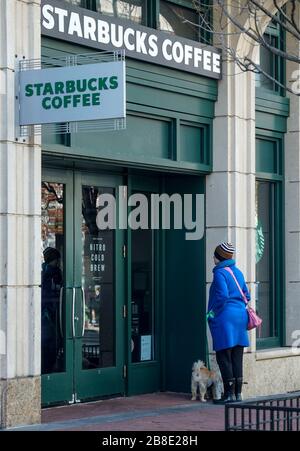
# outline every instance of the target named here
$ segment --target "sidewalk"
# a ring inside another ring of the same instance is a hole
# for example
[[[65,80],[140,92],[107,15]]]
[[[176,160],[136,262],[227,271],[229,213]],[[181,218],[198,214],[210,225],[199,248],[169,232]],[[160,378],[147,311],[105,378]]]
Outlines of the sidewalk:
[[[89,403],[45,409],[42,412],[42,424],[17,428],[16,430],[59,431],[220,431],[224,430],[224,407],[215,405],[209,402],[205,403],[198,401],[190,401],[190,396],[185,394],[169,393],[157,393],[137,396],[117,398]]]

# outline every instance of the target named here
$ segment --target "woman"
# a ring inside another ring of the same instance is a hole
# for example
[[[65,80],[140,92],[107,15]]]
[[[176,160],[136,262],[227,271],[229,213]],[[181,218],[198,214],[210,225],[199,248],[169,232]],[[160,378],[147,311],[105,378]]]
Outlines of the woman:
[[[243,364],[243,355],[244,347],[249,346],[249,342],[247,330],[248,316],[244,299],[230,270],[231,270],[249,302],[250,296],[242,273],[235,265],[235,260],[233,260],[234,248],[230,243],[223,242],[215,248],[214,257],[215,266],[213,270],[214,277],[210,290],[207,318],[213,340],[213,348],[216,352],[216,357],[222,376],[224,387],[224,395],[220,402],[225,403],[242,400]]]
[[[44,261],[42,268],[42,292],[41,315],[41,328],[42,350],[41,360],[42,368],[42,374],[45,374],[55,372],[59,363],[58,358],[59,352],[62,347],[62,338],[59,329],[59,309],[60,291],[63,285],[63,277],[60,265],[61,254],[56,248],[48,247],[43,251]]]

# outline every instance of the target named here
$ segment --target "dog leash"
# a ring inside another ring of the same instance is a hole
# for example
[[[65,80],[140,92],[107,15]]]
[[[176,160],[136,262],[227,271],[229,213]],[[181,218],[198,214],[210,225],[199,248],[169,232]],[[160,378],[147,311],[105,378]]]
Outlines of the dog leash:
[[[207,328],[206,326],[205,342],[206,352],[205,350],[206,354],[206,364],[209,371],[211,371],[210,363],[209,352],[208,342],[207,335]],[[208,319],[207,316],[206,319]]]

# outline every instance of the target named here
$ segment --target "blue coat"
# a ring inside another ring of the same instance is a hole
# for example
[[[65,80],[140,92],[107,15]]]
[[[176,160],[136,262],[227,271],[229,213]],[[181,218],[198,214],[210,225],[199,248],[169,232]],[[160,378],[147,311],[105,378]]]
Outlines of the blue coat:
[[[224,269],[224,267],[230,267],[234,274],[241,288],[249,301],[250,295],[245,282],[243,274],[235,265],[235,260],[225,260],[216,265],[213,270],[214,276],[209,295],[208,313],[212,312],[208,318],[208,322],[213,340],[213,349],[217,351],[233,347],[238,345],[246,347],[249,346],[249,342],[247,330],[248,314],[246,310],[246,306],[242,296],[231,274]]]

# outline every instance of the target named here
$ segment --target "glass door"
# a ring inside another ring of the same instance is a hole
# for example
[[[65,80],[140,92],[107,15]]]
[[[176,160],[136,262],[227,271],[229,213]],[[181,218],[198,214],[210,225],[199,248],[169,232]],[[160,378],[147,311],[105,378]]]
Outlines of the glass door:
[[[42,349],[41,355],[42,369],[42,396],[43,404],[62,402],[77,402],[91,398],[124,393],[124,379],[123,375],[124,355],[123,343],[124,335],[124,260],[122,252],[124,241],[123,231],[117,230],[118,208],[118,187],[121,183],[121,178],[93,175],[70,171],[62,174],[58,171],[46,171],[43,176],[42,191],[42,264],[41,307]],[[104,228],[100,219],[106,207],[111,222]],[[107,205],[107,198],[112,202]]]
[[[163,328],[161,318],[162,305],[158,300],[163,298],[160,296],[163,270],[159,257],[162,246],[162,236],[159,230],[151,229],[150,221],[141,228],[139,224],[140,217],[137,214],[137,224],[132,226],[128,233],[128,246],[130,250],[130,257],[128,261],[128,283],[129,315],[128,328],[130,332],[128,347],[128,391],[129,395],[153,392],[161,390],[161,338],[163,334]],[[130,217],[135,209],[143,205],[144,211],[148,208],[148,220],[153,217],[154,213],[151,209],[152,194],[159,194],[159,181],[151,177],[132,176],[129,193],[134,196],[137,203],[133,203],[134,207],[129,209]]]
[[[75,284],[80,287],[82,296],[76,315],[81,318],[75,332],[76,337],[75,348],[76,393],[79,399],[84,399],[113,394],[124,393],[124,379],[123,375],[124,357],[124,258],[122,250],[124,243],[124,231],[118,230],[119,191],[118,187],[122,185],[122,179],[117,177],[90,175],[92,174],[76,174],[75,179],[76,218],[75,241]]]
[[[148,362],[156,360],[155,349],[155,288],[155,260],[156,254],[155,250],[156,244],[155,240],[156,236],[155,231],[150,229],[141,229],[131,230],[131,305],[131,329],[132,337],[131,347],[132,351],[131,358],[132,363]],[[145,196],[150,200],[150,195],[146,192]]]
[[[72,301],[75,295],[74,289],[72,264],[73,258],[73,172],[61,173],[48,171],[44,173],[41,189],[41,316],[41,363],[42,385],[42,403],[45,405],[62,401],[72,402],[73,396],[73,386],[74,370],[72,357],[73,349],[73,341],[70,323]]]

